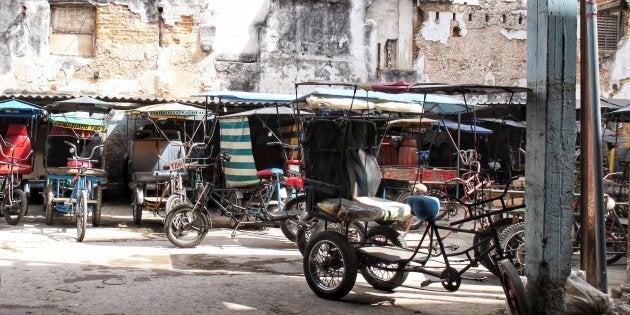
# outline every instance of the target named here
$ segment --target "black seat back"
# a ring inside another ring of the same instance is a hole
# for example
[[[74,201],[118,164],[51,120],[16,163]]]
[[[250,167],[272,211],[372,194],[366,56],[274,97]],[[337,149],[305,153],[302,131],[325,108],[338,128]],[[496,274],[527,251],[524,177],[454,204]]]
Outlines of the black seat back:
[[[381,177],[375,154],[377,146],[376,126],[373,122],[362,120],[329,120],[317,119],[306,124],[303,142],[305,169],[306,178],[337,187],[333,190],[327,189],[317,189],[317,184],[308,185],[307,190],[308,203],[312,204],[327,198],[338,198],[351,199],[355,196],[375,196],[379,185]]]

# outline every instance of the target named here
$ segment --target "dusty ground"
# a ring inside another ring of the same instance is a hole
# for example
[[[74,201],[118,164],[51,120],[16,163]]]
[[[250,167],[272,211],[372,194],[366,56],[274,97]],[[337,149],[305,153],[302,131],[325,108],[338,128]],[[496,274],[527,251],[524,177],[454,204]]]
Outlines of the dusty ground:
[[[111,201],[104,206],[102,226],[96,228],[88,227],[84,243],[75,242],[76,229],[69,217],[57,218],[52,226],[45,225],[40,204],[31,206],[28,217],[17,226],[9,226],[0,218],[0,314],[208,314],[240,312],[298,314],[356,313],[419,314],[504,314],[503,292],[496,279],[483,268],[472,268],[471,276],[488,276],[489,282],[464,281],[459,291],[453,293],[445,291],[439,283],[418,290],[424,276],[417,274],[411,275],[404,286],[390,293],[373,290],[360,276],[352,292],[340,302],[321,300],[307,286],[302,273],[302,258],[295,245],[284,237],[277,227],[262,231],[251,229],[240,232],[236,239],[230,239],[231,230],[224,228],[212,229],[201,245],[193,249],[180,249],[171,245],[162,232],[161,220],[145,212],[141,226],[133,225],[129,206],[121,203],[112,205]],[[625,265],[619,264],[609,270],[609,283],[611,287],[618,286],[622,279]]]

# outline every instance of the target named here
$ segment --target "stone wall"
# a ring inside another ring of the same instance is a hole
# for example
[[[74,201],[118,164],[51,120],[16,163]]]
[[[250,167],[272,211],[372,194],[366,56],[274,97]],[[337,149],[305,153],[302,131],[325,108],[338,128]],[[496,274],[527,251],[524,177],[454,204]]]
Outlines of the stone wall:
[[[50,94],[54,93],[151,98],[184,98],[203,90],[220,89],[292,93],[295,81],[312,80],[346,81],[397,80],[432,82],[525,85],[526,1],[502,0],[454,1],[450,3],[404,0],[244,0],[222,1],[198,0],[84,0],[68,1],[25,0],[26,12],[22,14],[21,2],[1,2],[0,10],[0,93]],[[51,6],[82,3],[95,6],[94,55],[83,57],[50,54]],[[603,96],[628,97],[628,37],[627,32],[617,52],[602,59],[602,92]],[[626,30],[630,20],[626,10]]]

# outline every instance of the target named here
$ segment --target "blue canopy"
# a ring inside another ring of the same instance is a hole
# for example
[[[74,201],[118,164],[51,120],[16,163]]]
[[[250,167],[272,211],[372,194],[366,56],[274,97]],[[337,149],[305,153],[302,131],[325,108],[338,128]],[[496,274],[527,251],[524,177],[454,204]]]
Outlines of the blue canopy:
[[[477,126],[470,125],[464,124],[458,124],[457,122],[449,120],[439,120],[432,123],[436,126],[444,127],[452,129],[459,129],[463,132],[469,133],[486,134],[492,134],[493,132],[492,130]]]
[[[295,99],[295,95],[288,94],[270,93],[243,92],[237,91],[208,91],[192,96],[199,97],[217,97],[224,101],[258,102],[281,103],[290,103]]]
[[[45,115],[45,111],[42,107],[22,101],[14,99],[9,100],[0,102],[0,116],[5,117],[30,118],[37,118],[41,117]]]

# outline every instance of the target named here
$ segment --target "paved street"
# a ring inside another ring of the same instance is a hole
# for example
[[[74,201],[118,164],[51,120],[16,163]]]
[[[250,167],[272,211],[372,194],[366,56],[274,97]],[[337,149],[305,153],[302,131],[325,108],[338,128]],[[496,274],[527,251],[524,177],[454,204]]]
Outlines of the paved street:
[[[452,293],[445,291],[438,282],[423,289],[417,289],[424,276],[417,274],[411,275],[404,286],[390,293],[373,290],[360,276],[353,290],[343,301],[335,302],[320,299],[308,288],[302,273],[302,258],[294,244],[286,239],[277,227],[262,231],[254,229],[243,230],[234,240],[230,238],[231,229],[214,228],[199,247],[191,249],[182,249],[172,246],[163,234],[161,220],[145,212],[146,219],[140,227],[133,224],[128,206],[124,204],[112,205],[108,202],[104,207],[102,227],[88,229],[83,244],[75,241],[76,229],[68,217],[56,218],[53,226],[45,225],[41,205],[31,205],[28,218],[15,227],[0,221],[0,313],[5,314],[191,314],[230,313],[237,311],[260,313],[296,313],[316,314],[339,313],[504,314],[503,292],[496,279],[483,268],[473,268],[469,276],[488,276],[488,282],[464,281],[459,291]],[[610,287],[617,286],[623,278],[624,265],[620,264],[611,269]]]

